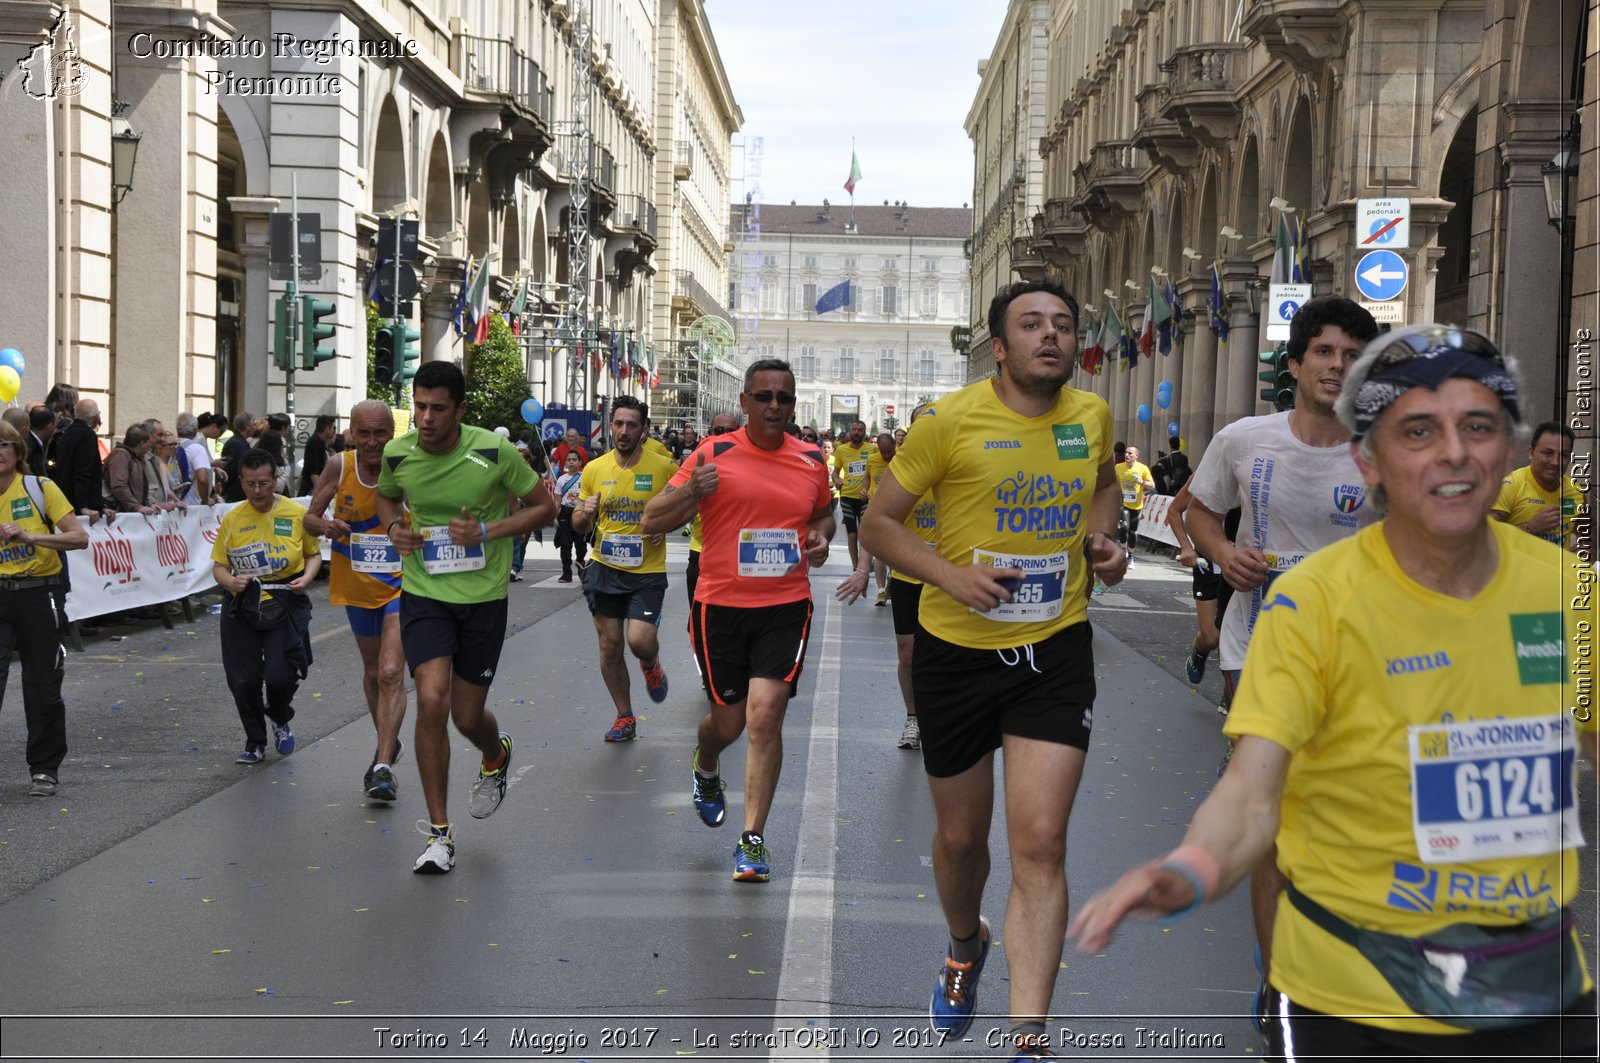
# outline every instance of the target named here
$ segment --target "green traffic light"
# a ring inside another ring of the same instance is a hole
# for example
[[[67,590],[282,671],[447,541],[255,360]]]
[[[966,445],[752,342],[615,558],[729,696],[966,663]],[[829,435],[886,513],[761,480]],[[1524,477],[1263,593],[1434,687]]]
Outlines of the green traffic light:
[[[1259,352],[1258,359],[1265,367],[1258,374],[1258,379],[1264,386],[1257,392],[1261,401],[1271,404],[1279,412],[1291,409],[1295,406],[1295,379],[1289,368],[1289,362],[1285,344],[1280,343],[1274,350]]]
[[[273,359],[275,367],[281,371],[287,371],[296,359],[295,338],[291,331],[289,320],[289,299],[281,295],[274,303]]]
[[[374,341],[374,377],[377,383],[386,387],[393,386],[395,373],[394,352],[394,329],[386,325],[377,330]]]
[[[399,348],[395,366],[397,379],[402,383],[415,377],[417,373],[417,365],[420,361],[420,330],[401,325],[398,330]]]
[[[301,348],[302,368],[308,371],[316,369],[320,363],[336,357],[337,351],[333,343],[335,325],[331,319],[336,311],[336,305],[333,301],[319,299],[305,294],[301,299],[301,321],[302,341]],[[326,323],[321,322],[323,318],[330,318]]]

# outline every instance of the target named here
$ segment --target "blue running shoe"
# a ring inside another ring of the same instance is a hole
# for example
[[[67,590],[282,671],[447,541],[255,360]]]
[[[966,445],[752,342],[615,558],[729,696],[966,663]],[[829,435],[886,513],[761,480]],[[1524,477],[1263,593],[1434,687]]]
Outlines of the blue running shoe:
[[[618,715],[613,725],[604,735],[604,740],[609,743],[614,743],[634,740],[636,736],[637,719],[633,714]]]
[[[295,749],[295,738],[289,725],[286,723],[281,726],[277,725],[273,726],[274,747],[280,755],[287,756],[293,753]]]
[[[640,665],[645,679],[649,696],[653,702],[660,703],[666,699],[668,692],[668,680],[658,656],[656,660],[647,664],[641,660]]]
[[[264,753],[264,749],[251,747],[246,749],[235,757],[235,763],[252,765],[261,763],[265,758]]]
[[[980,916],[981,951],[977,960],[969,963],[958,963],[947,953],[938,975],[930,1004],[930,1025],[934,1031],[949,1038],[960,1038],[970,1026],[975,1013],[977,985],[990,948],[990,929],[986,919]]]
[[[724,821],[726,809],[724,793],[724,786],[719,774],[714,774],[708,778],[701,775],[698,769],[698,746],[692,757],[694,783],[693,792],[693,802],[699,817],[709,827],[720,827]]]
[[[1207,655],[1200,653],[1197,644],[1191,644],[1191,650],[1185,662],[1187,678],[1191,684],[1196,685],[1202,682],[1206,669]]]
[[[735,881],[764,883],[770,881],[769,853],[761,835],[747,831],[741,835],[741,840],[735,850],[735,866],[733,877]]]

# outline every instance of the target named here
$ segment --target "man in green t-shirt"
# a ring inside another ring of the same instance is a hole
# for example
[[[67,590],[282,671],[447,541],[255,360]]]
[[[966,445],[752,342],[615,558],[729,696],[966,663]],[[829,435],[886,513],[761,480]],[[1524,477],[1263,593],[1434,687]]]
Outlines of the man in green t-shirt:
[[[460,422],[466,410],[464,376],[451,362],[428,362],[414,378],[413,430],[385,446],[377,494],[378,518],[402,558],[401,641],[416,687],[418,709],[414,744],[429,817],[428,844],[412,868],[416,873],[443,874],[454,866],[454,842],[446,801],[449,753],[448,720],[483,753],[483,761],[471,793],[469,813],[483,819],[498,809],[504,795],[513,741],[484,707],[506,633],[506,595],[513,539],[552,522],[556,504],[507,438]],[[526,507],[512,514],[508,499],[519,496]]]

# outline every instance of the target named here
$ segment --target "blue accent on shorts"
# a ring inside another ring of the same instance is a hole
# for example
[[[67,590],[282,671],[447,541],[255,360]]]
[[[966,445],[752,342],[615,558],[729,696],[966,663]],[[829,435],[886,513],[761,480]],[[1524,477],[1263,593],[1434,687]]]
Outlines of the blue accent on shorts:
[[[345,607],[349,623],[353,633],[359,637],[381,637],[383,620],[386,616],[399,614],[400,599],[397,597],[383,606],[371,608],[351,606]]]

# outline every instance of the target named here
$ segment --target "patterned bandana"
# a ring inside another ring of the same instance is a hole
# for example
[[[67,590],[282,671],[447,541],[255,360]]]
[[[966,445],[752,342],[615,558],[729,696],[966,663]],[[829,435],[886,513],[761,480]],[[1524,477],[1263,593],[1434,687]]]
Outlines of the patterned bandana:
[[[1342,419],[1358,439],[1363,438],[1383,411],[1415,385],[1437,390],[1448,378],[1474,379],[1497,395],[1514,423],[1520,423],[1519,392],[1513,367],[1488,338],[1474,331],[1439,325],[1422,325],[1378,337],[1350,372],[1338,411]]]

